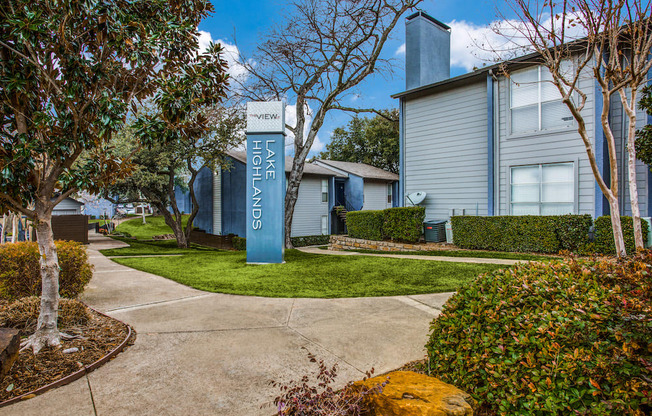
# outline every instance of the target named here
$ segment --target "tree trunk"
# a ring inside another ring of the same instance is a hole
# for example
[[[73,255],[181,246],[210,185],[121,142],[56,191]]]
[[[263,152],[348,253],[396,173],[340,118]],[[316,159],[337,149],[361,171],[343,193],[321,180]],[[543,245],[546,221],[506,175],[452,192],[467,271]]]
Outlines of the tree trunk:
[[[618,257],[623,257],[627,255],[624,241],[619,208],[618,197],[608,196],[608,199],[611,213],[610,213],[616,253]]]
[[[144,225],[146,225],[145,209],[145,205],[143,204],[141,204],[142,223]]]
[[[7,214],[4,214],[3,216],[2,227],[0,231],[0,244],[6,243],[5,242],[6,229],[7,221]]]
[[[60,334],[57,326],[59,297],[59,267],[57,251],[54,240],[51,224],[51,211],[37,207],[42,203],[37,202],[36,216],[34,220],[40,257],[40,271],[42,286],[40,309],[36,332],[30,336],[23,346],[24,348],[31,347],[35,355],[45,346],[60,347]]]
[[[12,214],[11,220],[12,224],[12,237],[11,242],[14,243],[18,242],[18,222],[19,218],[17,214]]]
[[[640,210],[638,198],[636,162],[636,151],[635,147],[636,131],[636,89],[633,88],[631,94],[631,100],[629,103],[625,94],[621,89],[621,102],[628,117],[627,149],[628,157],[628,170],[629,192],[635,240],[635,246],[637,250],[646,248],[643,241]]]
[[[296,169],[294,165],[289,176],[285,199],[285,246],[288,250],[294,248],[291,239],[293,215],[297,200],[303,169],[303,164],[301,167]]]

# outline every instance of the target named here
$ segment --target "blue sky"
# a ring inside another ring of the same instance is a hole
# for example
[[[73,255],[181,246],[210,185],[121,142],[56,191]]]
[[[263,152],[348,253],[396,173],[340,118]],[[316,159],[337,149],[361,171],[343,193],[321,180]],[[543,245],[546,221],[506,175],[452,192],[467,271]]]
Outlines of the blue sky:
[[[203,40],[221,41],[231,53],[241,53],[246,57],[251,56],[267,29],[280,19],[289,9],[288,1],[279,0],[267,0],[237,1],[213,0],[216,12],[199,26],[200,31],[204,32]],[[488,55],[473,44],[487,37],[494,38],[488,25],[497,20],[495,0],[427,0],[420,5],[420,9],[452,27],[451,52],[451,76],[456,76],[467,72],[487,61]],[[344,103],[351,106],[367,108],[371,106],[381,109],[397,107],[398,102],[389,96],[405,89],[404,64],[405,57],[401,50],[405,37],[405,28],[403,23],[398,23],[392,38],[386,45],[384,55],[395,60],[391,63],[395,71],[388,76],[374,76],[367,79]],[[334,128],[345,125],[352,116],[341,112],[332,112],[321,130],[313,148],[313,153],[320,151],[330,140],[330,134]]]

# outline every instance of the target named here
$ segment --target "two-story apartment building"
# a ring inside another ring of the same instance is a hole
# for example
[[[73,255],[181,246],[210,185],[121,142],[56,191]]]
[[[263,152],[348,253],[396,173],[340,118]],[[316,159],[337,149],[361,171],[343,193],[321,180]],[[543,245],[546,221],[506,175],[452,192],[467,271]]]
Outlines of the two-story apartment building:
[[[583,142],[578,134],[576,123],[561,100],[546,68],[536,64],[536,55],[529,55],[506,63],[507,77],[497,64],[456,77],[450,78],[450,28],[421,11],[406,19],[406,91],[392,96],[399,99],[401,126],[400,146],[401,150],[399,200],[404,203],[405,195],[418,191],[428,192],[424,204],[428,218],[445,219],[452,215],[517,215],[590,214],[595,217],[608,214],[609,207],[594,179]],[[607,150],[600,119],[603,104],[599,88],[588,68],[580,83],[580,88],[587,93],[588,101],[582,112],[598,158],[599,169],[608,178]],[[630,215],[625,147],[626,121],[618,99],[614,97],[610,113],[610,123],[616,136],[618,148],[621,214]],[[652,196],[649,191],[652,178],[648,166],[639,161],[637,167],[640,208],[643,216],[652,216]],[[642,110],[639,116],[639,128],[649,121]]]

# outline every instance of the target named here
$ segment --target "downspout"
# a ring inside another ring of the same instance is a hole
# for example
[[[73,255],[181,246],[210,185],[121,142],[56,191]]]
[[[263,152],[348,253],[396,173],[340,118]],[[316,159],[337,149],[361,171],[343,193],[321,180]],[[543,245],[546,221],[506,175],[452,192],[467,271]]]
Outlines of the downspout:
[[[399,174],[398,199],[398,206],[402,208],[405,204],[405,133],[405,100],[402,96],[399,100]]]
[[[487,166],[488,170],[487,175],[488,186],[487,193],[487,216],[494,216],[494,206],[495,184],[494,180],[495,176],[494,152],[495,152],[494,144],[495,140],[494,129],[495,125],[494,102],[494,79],[492,70],[489,70],[487,77],[487,151],[488,157]]]

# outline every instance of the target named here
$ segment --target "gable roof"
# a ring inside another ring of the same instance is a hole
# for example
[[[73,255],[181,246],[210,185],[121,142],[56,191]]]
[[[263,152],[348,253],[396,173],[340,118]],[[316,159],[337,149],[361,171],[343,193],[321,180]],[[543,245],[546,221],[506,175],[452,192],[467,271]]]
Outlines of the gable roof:
[[[345,177],[345,175],[342,175],[335,171],[315,164],[309,163],[305,163],[304,168],[304,174],[315,175],[328,176]],[[247,161],[246,151],[240,151],[230,150],[226,152],[226,154],[236,160],[246,165]],[[288,173],[291,171],[293,159],[292,157],[285,157],[285,172]]]
[[[398,181],[399,177],[398,175],[376,167],[363,163],[345,162],[339,161],[325,160],[319,159],[317,162],[342,171],[361,177],[364,179],[375,179],[389,181]]]

